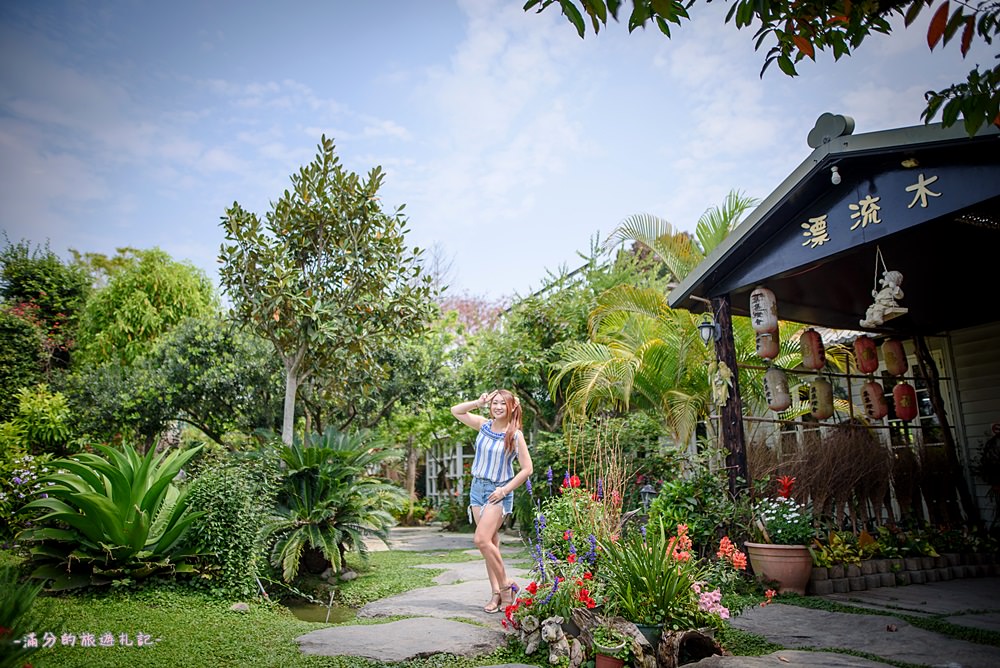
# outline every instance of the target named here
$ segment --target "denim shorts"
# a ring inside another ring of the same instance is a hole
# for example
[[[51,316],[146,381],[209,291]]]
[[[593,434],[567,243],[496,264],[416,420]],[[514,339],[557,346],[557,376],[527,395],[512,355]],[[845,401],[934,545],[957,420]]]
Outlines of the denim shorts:
[[[491,503],[487,500],[494,490],[509,483],[511,481],[497,482],[481,478],[473,478],[470,490],[470,499],[469,508],[470,522],[472,522],[471,507],[480,507],[480,516],[481,518],[483,510]],[[513,490],[501,500],[503,517],[513,512],[513,501],[514,499]]]

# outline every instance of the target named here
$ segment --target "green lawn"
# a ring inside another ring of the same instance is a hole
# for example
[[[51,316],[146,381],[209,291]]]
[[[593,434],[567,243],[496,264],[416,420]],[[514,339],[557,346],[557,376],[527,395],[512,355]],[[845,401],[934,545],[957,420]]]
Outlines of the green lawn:
[[[300,621],[280,605],[250,600],[250,611],[242,613],[229,610],[234,601],[218,599],[177,585],[91,595],[43,596],[36,601],[35,612],[47,625],[35,629],[40,641],[47,630],[57,637],[55,648],[38,650],[30,659],[34,667],[152,668],[242,666],[323,667],[384,666],[352,657],[317,657],[300,655],[295,637],[327,625]],[[413,564],[460,561],[472,558],[460,552],[429,554],[401,552],[373,553],[370,568],[362,571],[359,578],[343,585],[339,593],[345,603],[355,606],[417,587],[428,586],[439,571],[412,568]],[[492,655],[474,660],[444,657],[396,664],[412,668],[434,667],[461,668],[519,660],[519,653],[502,648]],[[125,632],[133,644],[141,632],[153,641],[146,647],[120,646],[118,637]],[[61,633],[76,635],[77,647],[61,646]],[[92,634],[98,647],[79,647],[83,634]],[[112,633],[115,647],[99,647],[101,635]],[[368,624],[389,620],[363,620]]]

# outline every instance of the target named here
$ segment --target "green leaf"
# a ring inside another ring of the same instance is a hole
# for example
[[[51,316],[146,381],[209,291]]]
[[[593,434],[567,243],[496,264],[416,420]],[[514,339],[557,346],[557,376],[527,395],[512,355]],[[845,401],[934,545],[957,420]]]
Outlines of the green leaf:
[[[782,55],[777,58],[778,65],[782,72],[789,76],[796,76],[797,74],[794,64],[788,56]]]

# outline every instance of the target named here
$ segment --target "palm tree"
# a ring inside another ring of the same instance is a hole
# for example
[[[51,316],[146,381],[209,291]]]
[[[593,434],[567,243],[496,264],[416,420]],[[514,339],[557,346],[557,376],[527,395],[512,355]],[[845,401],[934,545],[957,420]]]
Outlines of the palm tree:
[[[364,538],[371,536],[386,542],[394,520],[391,511],[403,508],[407,499],[405,491],[378,478],[372,473],[387,459],[400,456],[399,452],[374,443],[364,434],[347,434],[330,428],[314,441],[308,438],[280,448],[280,456],[287,468],[277,510],[261,530],[261,539],[266,543],[275,540],[271,550],[271,563],[280,570],[286,583],[294,580],[303,564],[315,560],[338,571],[342,569],[347,551],[354,550],[364,559],[368,553]]]
[[[633,408],[659,410],[675,443],[689,444],[698,422],[708,415],[713,401],[708,370],[715,361],[714,353],[703,345],[697,333],[697,316],[687,311],[669,309],[665,293],[657,287],[618,285],[602,293],[589,318],[590,340],[565,347],[550,377],[550,391],[560,388],[566,393],[568,410],[579,418],[602,406],[624,411]],[[670,284],[682,279],[733,230],[745,212],[757,204],[755,199],[731,191],[721,206],[711,208],[699,219],[694,236],[674,229],[669,222],[649,214],[634,215],[624,220],[608,239],[604,248],[610,249],[627,240],[636,241],[660,260]],[[747,319],[737,318],[733,323],[737,361],[750,363],[755,351],[755,336]],[[740,383],[745,402],[763,402],[761,383],[752,381],[748,372],[741,371]],[[791,362],[795,354],[787,347],[788,337],[797,326],[783,324],[781,365]]]

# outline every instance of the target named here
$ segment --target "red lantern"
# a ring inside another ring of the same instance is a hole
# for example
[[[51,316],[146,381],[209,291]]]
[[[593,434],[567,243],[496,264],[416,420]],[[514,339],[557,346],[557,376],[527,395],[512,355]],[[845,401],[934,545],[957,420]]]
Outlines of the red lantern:
[[[908,369],[908,364],[906,354],[901,341],[891,339],[887,339],[883,343],[881,347],[886,370],[892,375],[897,376],[904,375]]]
[[[825,351],[820,334],[814,330],[810,328],[801,333],[800,338],[801,351],[803,366],[810,369],[818,370],[824,367],[826,363]]]
[[[772,291],[762,286],[757,286],[750,295],[750,314],[752,326],[756,333],[776,333],[778,329],[777,307],[775,297]]]
[[[776,367],[772,367],[764,374],[764,381],[765,395],[770,409],[777,411],[782,411],[788,408],[791,404],[791,398],[787,378],[783,371]]]
[[[833,415],[833,406],[832,387],[829,381],[822,378],[818,378],[810,385],[810,395],[811,415],[818,420],[827,419]]]
[[[779,349],[778,332],[772,333],[756,333],[756,352],[758,356],[764,359],[773,360],[779,355]]]
[[[893,397],[895,405],[895,411],[897,418],[908,422],[914,419],[918,414],[918,408],[915,390],[912,385],[904,382],[896,385],[893,389]]]
[[[870,374],[875,372],[878,368],[879,362],[875,343],[869,336],[859,336],[853,344],[855,359],[858,369],[865,374]]]
[[[888,407],[884,395],[884,391],[882,387],[878,382],[871,381],[864,384],[862,388],[862,399],[865,413],[870,420],[880,420],[888,414]]]

